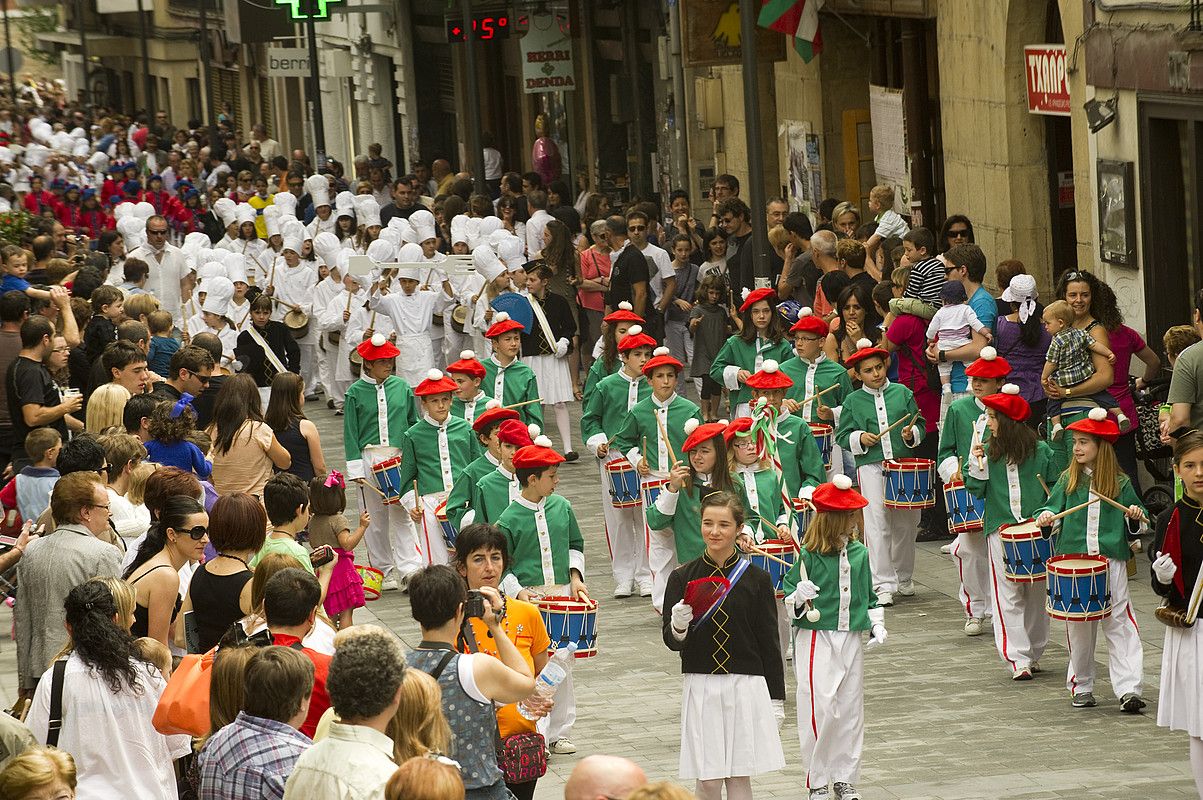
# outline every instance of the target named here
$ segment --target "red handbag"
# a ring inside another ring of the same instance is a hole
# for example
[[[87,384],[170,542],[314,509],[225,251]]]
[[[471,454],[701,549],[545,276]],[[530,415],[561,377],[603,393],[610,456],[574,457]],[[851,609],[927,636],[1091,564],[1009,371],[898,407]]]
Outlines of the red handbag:
[[[510,784],[523,783],[539,779],[547,772],[547,754],[544,737],[536,732],[524,732],[511,735],[498,741],[497,749],[498,765],[503,773],[505,782]]]
[[[209,708],[212,668],[216,647],[206,653],[185,655],[178,666],[173,672],[161,696],[152,719],[153,727],[163,735],[188,734],[196,737],[203,737],[209,734],[211,725]]]

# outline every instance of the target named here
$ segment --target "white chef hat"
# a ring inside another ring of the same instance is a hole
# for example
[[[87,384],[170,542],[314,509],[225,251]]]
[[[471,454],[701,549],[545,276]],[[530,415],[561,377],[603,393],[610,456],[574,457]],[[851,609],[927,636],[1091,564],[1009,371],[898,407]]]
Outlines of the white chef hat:
[[[310,194],[311,200],[315,208],[323,205],[330,206],[330,191],[329,180],[327,176],[323,174],[316,174],[307,178],[304,183],[305,190]]]
[[[329,266],[335,266],[339,251],[343,249],[336,235],[330,232],[320,232],[313,239],[313,248],[315,253],[321,261]]]
[[[366,255],[378,264],[386,264],[394,261],[397,251],[397,247],[386,239],[380,238],[370,243],[367,248]]]
[[[236,205],[235,209],[237,222],[241,225],[248,222],[253,223],[256,221],[257,213],[255,208],[247,203],[241,203]]]
[[[231,199],[227,197],[222,197],[213,202],[213,210],[222,221],[223,226],[227,227],[237,222],[237,208],[235,202]]]
[[[291,218],[297,219],[296,211],[298,198],[290,192],[284,191],[274,195],[273,205],[267,208],[274,207],[278,210],[281,219]]]
[[[146,220],[137,216],[129,215],[117,221],[116,228],[123,238],[125,247],[128,252],[140,247],[145,241],[144,235]]]
[[[492,281],[505,272],[505,268],[495,251],[488,244],[480,244],[472,251],[473,264],[476,271],[484,278],[487,283]]]
[[[147,219],[157,213],[153,205],[148,202],[143,201],[135,204],[134,207],[134,215],[144,219]]]
[[[453,217],[450,223],[450,239],[452,245],[460,243],[470,243],[469,231],[471,218],[464,214],[460,214]]]
[[[356,210],[354,196],[349,191],[338,192],[338,194],[335,199],[335,212],[338,217],[345,216],[356,217]]]
[[[215,279],[219,278],[226,279],[227,270],[223,261],[219,259],[211,259],[203,263],[197,271],[199,290],[207,293],[210,289],[210,282]]]
[[[223,262],[226,268],[226,275],[229,280],[234,283],[240,282],[249,284],[246,266],[246,256],[241,253],[235,252],[230,252],[223,256]]]
[[[514,271],[525,266],[527,262],[524,252],[524,244],[517,236],[508,236],[497,245],[497,254],[505,264],[508,271]]]
[[[408,220],[414,231],[414,236],[412,241],[419,244],[428,240],[437,238],[436,223],[434,216],[430,211],[423,209],[419,209],[411,214]]]
[[[134,204],[129,202],[120,202],[114,208],[113,213],[114,219],[118,221],[124,218],[134,216]]]
[[[415,280],[420,280],[421,265],[425,260],[421,247],[415,243],[405,243],[397,253],[397,261],[402,265],[398,272],[398,278],[403,278]]]
[[[377,239],[386,241],[395,248],[399,248],[404,242],[401,234],[396,229],[390,228],[383,228]]]
[[[379,202],[371,195],[359,195],[354,197],[354,202],[358,224],[367,227],[377,227],[381,226],[381,216]]]
[[[23,159],[24,163],[28,166],[35,169],[44,167],[50,155],[50,150],[37,142],[32,142],[26,148]]]
[[[218,275],[208,279],[205,284],[206,297],[201,307],[202,312],[213,313],[227,318],[230,313],[230,300],[233,296],[234,292],[233,282],[223,275]]]
[[[483,238],[489,237],[492,233],[503,228],[503,223],[501,219],[495,216],[487,216],[480,219],[479,228],[479,236]]]
[[[293,251],[300,255],[302,251],[303,243],[308,237],[304,227],[297,219],[286,219],[281,226],[281,233],[283,240],[282,250],[288,249]]]
[[[268,238],[281,234],[281,230],[280,224],[281,220],[281,210],[273,205],[269,205],[262,210],[266,231]]]

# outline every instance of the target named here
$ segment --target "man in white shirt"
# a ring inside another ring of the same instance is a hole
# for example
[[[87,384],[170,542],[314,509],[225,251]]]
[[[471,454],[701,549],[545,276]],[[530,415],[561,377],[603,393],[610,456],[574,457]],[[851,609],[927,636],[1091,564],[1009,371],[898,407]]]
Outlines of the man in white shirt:
[[[399,643],[384,630],[373,626],[359,626],[355,636],[348,638],[337,647],[328,672],[326,686],[338,722],[332,722],[327,736],[301,755],[285,787],[285,800],[309,800],[313,798],[342,798],[346,800],[383,800],[385,787],[398,765],[393,760],[393,741],[385,732],[401,701],[401,687],[406,667]]]
[[[675,272],[671,257],[666,250],[648,241],[648,232],[651,222],[644,212],[636,210],[627,214],[627,231],[630,244],[642,253],[649,263],[650,287],[654,306],[662,315],[675,294],[676,283]]]
[[[146,289],[159,300],[162,309],[172,313],[175,324],[182,328],[184,323],[181,301],[184,282],[193,271],[189,266],[186,258],[181,250],[167,241],[168,231],[168,221],[161,215],[155,215],[148,218],[146,224],[146,242],[128,254],[127,259],[141,259],[151,267]]]
[[[526,224],[526,242],[528,258],[533,260],[540,257],[545,244],[544,236],[547,225],[553,218],[546,210],[548,200],[546,192],[540,189],[535,189],[527,195],[527,200],[530,216]]]

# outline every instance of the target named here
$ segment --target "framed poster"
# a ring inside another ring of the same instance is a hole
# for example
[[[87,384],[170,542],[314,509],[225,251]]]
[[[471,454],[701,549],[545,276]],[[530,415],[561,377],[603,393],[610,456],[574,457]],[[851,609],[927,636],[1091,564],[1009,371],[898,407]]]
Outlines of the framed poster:
[[[742,36],[739,0],[680,0],[683,53],[684,64],[689,67],[731,65],[742,63]],[[784,35],[768,29],[757,27],[755,31],[758,62],[779,61],[786,59]]]
[[[1097,163],[1097,196],[1099,220],[1099,243],[1101,260],[1113,264],[1136,267],[1135,255],[1136,235],[1135,226],[1134,167],[1133,162],[1112,161],[1099,159]]]

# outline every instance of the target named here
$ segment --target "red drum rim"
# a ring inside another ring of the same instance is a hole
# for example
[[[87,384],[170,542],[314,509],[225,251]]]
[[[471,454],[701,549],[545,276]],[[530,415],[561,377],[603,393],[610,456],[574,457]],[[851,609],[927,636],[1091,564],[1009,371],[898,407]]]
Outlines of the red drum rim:
[[[607,462],[604,466],[607,471],[616,473],[633,472],[636,470],[624,456],[622,458]]]
[[[950,523],[948,527],[949,531],[955,533],[974,533],[984,530],[984,524],[980,519],[975,521],[959,523]]]
[[[963,490],[966,488],[964,482],[961,480],[953,480],[943,484],[943,488],[945,492],[952,491],[960,489]]]
[[[998,534],[1001,539],[1008,541],[1029,541],[1038,538],[1045,538],[1039,528],[1025,530],[1020,527],[1034,523],[1032,521],[1007,524],[1002,525],[999,529]]]
[[[361,578],[365,578],[365,573],[376,576],[375,585],[369,585],[369,582],[365,579],[363,585],[366,600],[370,601],[379,599],[381,592],[378,586],[382,584],[384,576],[382,571],[370,566],[365,565],[355,564],[354,568]]]
[[[1049,559],[1045,562],[1047,571],[1054,575],[1079,576],[1102,574],[1106,574],[1108,569],[1108,563],[1106,558],[1102,556],[1094,556],[1087,554],[1060,554]],[[1090,566],[1077,567],[1061,566],[1067,561],[1081,561],[1092,562]]]
[[[569,612],[596,611],[598,607],[598,600],[582,601],[560,596],[549,596],[551,597],[536,598],[533,602],[539,609],[551,612]]]
[[[906,458],[887,460],[883,463],[883,471],[906,472],[911,472],[930,471],[934,469],[935,461],[931,459],[910,457]]]
[[[1045,572],[1035,573],[1015,573],[1004,570],[1004,576],[1008,581],[1016,583],[1033,583],[1042,582],[1047,580],[1047,575]]]
[[[765,542],[757,544],[757,548],[771,554],[776,555],[783,553],[792,554],[797,552],[792,542],[786,540],[777,539],[773,540],[766,540]],[[754,557],[760,554],[752,552],[747,555]]]
[[[834,430],[833,426],[825,423],[809,422],[808,424],[813,435],[832,434]]]
[[[885,500],[883,504],[885,508],[897,510],[904,510],[930,508],[936,504],[934,498],[916,501],[911,501]]]
[[[641,486],[643,489],[652,488],[661,488],[669,484],[671,480],[670,478],[657,478],[642,482]]]
[[[373,465],[372,470],[375,471],[380,471],[402,464],[402,456],[398,455],[384,460]]]
[[[1065,612],[1059,611],[1046,604],[1046,610],[1050,617],[1069,622],[1087,622],[1100,621],[1109,617],[1112,613],[1112,609],[1110,605],[1099,611],[1083,612]]]

